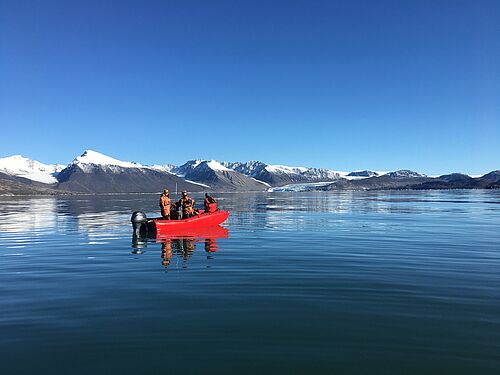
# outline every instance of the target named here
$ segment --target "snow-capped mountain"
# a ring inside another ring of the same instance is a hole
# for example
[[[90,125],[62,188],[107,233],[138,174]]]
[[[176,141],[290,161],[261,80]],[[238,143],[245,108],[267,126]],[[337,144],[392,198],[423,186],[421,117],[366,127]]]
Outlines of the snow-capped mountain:
[[[318,190],[322,191],[339,190],[370,190],[393,189],[404,189],[410,186],[417,186],[433,179],[423,174],[408,170],[399,170],[391,172],[376,172],[367,170],[365,171],[357,171],[346,174],[328,184],[305,184],[297,186],[292,185],[288,185],[279,190],[274,188],[273,191],[305,191]]]
[[[64,165],[56,164],[46,164],[18,155],[8,157],[0,158],[0,172],[13,176],[22,177],[31,180],[48,184],[57,183],[57,175],[64,167]]]
[[[496,170],[481,176],[481,179],[485,181],[492,182],[500,183],[500,170]]]
[[[427,175],[413,171],[409,170],[398,170],[396,171],[390,172],[385,175],[392,178],[410,178],[423,177],[427,177]]]
[[[264,169],[268,165],[260,161],[249,161],[244,163],[240,162],[222,162],[221,164],[226,167],[248,176],[254,177]]]
[[[130,162],[118,160],[98,152],[91,150],[86,150],[83,154],[75,158],[70,164],[70,166],[72,165],[80,167],[83,171],[90,171],[96,166],[113,169],[113,167],[130,168],[147,168],[147,167],[138,163],[134,162]]]
[[[341,177],[340,173],[335,171],[319,168],[293,167],[281,165],[272,165],[257,161],[249,161],[244,163],[240,162],[226,162],[222,163],[225,167],[229,168],[273,186],[280,186],[292,183],[300,183],[317,182],[332,181]]]
[[[262,191],[267,189],[268,185],[251,177],[229,168],[214,160],[191,160],[184,164],[171,170],[171,172],[185,179],[185,180],[204,184],[215,190],[221,189],[224,190],[251,190]]]
[[[378,172],[366,170],[363,170],[359,171],[355,171],[351,172],[346,175],[348,177],[364,177],[366,178],[370,177],[379,176],[380,174]]]
[[[176,168],[176,166],[172,164],[164,164],[162,165],[155,165],[147,166],[148,168],[164,172],[168,172],[171,173],[172,169]]]
[[[75,158],[70,164],[77,165],[84,169],[88,170],[95,166],[100,166],[110,168],[114,167],[131,168],[144,168],[156,170],[162,172],[171,173],[172,169],[176,167],[176,166],[172,164],[154,165],[145,165],[135,162],[122,161],[103,154],[92,150],[86,150],[82,155]]]
[[[220,163],[214,160],[191,160],[180,166],[172,168],[170,171],[180,177],[184,177],[188,179],[193,176],[194,172],[198,173],[202,172],[217,171],[230,171],[230,169],[224,166]]]
[[[78,156],[66,167],[60,164],[44,164],[19,155],[0,158],[0,194],[28,194],[101,193],[158,192],[165,188],[194,191],[276,191],[347,190],[416,189],[454,189],[458,188],[491,189],[500,189],[500,171],[496,170],[482,176],[472,176],[456,173],[433,177],[429,177],[424,174],[408,170],[401,170],[386,172],[365,170],[350,172],[342,172],[319,168],[294,167],[268,164],[260,161],[238,162],[220,162],[213,160],[192,160],[180,166],[165,164],[149,166],[134,162],[119,160],[92,150],[88,150]]]
[[[108,193],[117,192],[121,193],[132,192],[158,192],[165,188],[173,189],[176,185],[178,189],[184,189],[192,191],[199,191],[204,188],[199,185],[188,182],[169,172],[153,167],[149,167],[138,163],[118,160],[92,150],[87,150],[82,155],[77,157],[64,169],[57,175],[58,183],[58,188],[65,190],[90,193]]]

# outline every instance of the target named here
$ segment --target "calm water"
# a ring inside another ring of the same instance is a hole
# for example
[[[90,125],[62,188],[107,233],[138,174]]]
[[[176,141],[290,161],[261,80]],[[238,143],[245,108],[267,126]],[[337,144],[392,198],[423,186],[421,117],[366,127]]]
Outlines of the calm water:
[[[0,198],[0,373],[136,374],[147,373],[357,373],[361,374],[480,373],[500,373],[500,191],[493,191],[428,192],[223,194],[219,195],[220,206],[233,211],[224,229],[200,234],[199,239],[179,238],[133,243],[130,222],[130,212],[141,208],[151,216],[157,211],[157,195],[20,199]]]

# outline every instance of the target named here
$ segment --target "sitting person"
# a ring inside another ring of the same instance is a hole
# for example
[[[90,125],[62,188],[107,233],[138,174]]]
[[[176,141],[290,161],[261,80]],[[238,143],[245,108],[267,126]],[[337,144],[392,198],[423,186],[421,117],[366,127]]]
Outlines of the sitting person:
[[[207,193],[205,194],[204,205],[204,212],[207,213],[211,213],[216,211],[217,209],[217,204],[216,199],[212,197]]]
[[[185,219],[193,216],[196,214],[194,209],[194,205],[195,203],[194,199],[190,197],[187,195],[187,191],[182,191],[182,195],[180,199],[177,203],[177,207],[182,208],[182,219]]]

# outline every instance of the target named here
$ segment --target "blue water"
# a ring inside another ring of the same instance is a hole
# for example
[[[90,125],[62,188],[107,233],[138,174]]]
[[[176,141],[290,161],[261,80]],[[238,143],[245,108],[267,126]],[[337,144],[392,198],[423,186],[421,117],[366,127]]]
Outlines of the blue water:
[[[62,198],[0,198],[0,373],[122,374],[127,373],[301,373],[412,374],[435,373],[468,374],[500,373],[500,191],[436,191],[428,192],[381,192],[218,194],[220,206],[233,212],[224,226],[228,232],[226,236],[209,232],[198,237],[133,242],[130,221],[131,212],[139,209],[157,215],[157,195],[90,196]]]

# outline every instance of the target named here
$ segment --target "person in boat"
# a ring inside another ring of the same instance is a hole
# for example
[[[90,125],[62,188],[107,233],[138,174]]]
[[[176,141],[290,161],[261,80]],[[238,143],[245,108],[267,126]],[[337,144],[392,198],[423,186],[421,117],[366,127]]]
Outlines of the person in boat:
[[[194,208],[195,200],[192,198],[188,196],[187,191],[182,191],[182,195],[180,199],[177,203],[177,206],[182,208],[182,218],[184,219],[189,218],[195,215],[196,214]]]
[[[159,204],[161,211],[162,218],[168,220],[170,219],[170,212],[172,203],[171,202],[168,189],[164,189],[162,194],[160,198]]]
[[[207,193],[205,194],[204,205],[204,212],[207,213],[211,213],[216,211],[217,209],[217,203],[216,199],[212,197]]]

